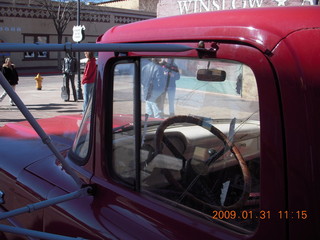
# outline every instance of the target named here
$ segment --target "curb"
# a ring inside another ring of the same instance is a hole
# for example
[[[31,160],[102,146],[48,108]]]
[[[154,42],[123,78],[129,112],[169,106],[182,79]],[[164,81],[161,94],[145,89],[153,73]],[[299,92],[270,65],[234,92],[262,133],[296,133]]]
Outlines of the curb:
[[[44,75],[62,75],[62,73],[58,71],[46,72],[47,71],[43,72],[42,71],[34,72],[27,72],[19,71],[18,74],[19,72],[19,76],[36,76],[37,74]]]

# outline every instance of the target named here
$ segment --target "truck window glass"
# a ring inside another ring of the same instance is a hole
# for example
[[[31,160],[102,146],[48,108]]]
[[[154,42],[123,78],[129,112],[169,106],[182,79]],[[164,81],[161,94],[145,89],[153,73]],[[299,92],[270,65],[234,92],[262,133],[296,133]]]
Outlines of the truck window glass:
[[[134,113],[133,115],[134,104],[133,100],[134,78],[134,64],[130,63],[123,63],[121,64],[117,64],[114,69],[114,82],[113,105],[113,160],[112,165],[116,174],[124,180],[131,183],[135,173],[134,145],[135,141],[133,133],[133,121]]]
[[[84,161],[87,156],[89,152],[90,136],[91,121],[92,103],[92,97],[89,101],[87,108],[85,112],[78,132],[73,145],[72,150],[72,155],[82,162],[85,163],[85,161]],[[79,123],[80,125],[80,120]]]
[[[255,230],[258,224],[258,220],[255,216],[259,209],[260,191],[260,130],[258,92],[254,75],[251,69],[247,66],[238,62],[214,59],[210,60],[167,58],[143,58],[140,63],[141,99],[137,99],[141,108],[141,141],[140,145],[141,191],[145,192],[176,207],[192,213],[213,222],[218,222],[230,226],[251,231]],[[117,176],[127,183],[134,182],[135,172],[134,146],[135,142],[134,127],[134,99],[133,94],[134,80],[133,73],[127,71],[123,73],[117,72],[114,79],[113,126],[113,169]]]

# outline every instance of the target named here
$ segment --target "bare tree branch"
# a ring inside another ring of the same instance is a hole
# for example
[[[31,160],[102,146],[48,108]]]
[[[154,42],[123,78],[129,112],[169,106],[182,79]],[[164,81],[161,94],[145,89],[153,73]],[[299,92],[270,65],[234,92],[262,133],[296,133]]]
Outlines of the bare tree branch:
[[[46,14],[48,14],[49,18],[53,20],[53,23],[55,28],[57,32],[57,39],[58,43],[62,43],[63,35],[64,32],[66,28],[70,21],[75,19],[77,8],[77,0],[57,0],[53,1],[49,0],[30,0],[32,1],[37,5],[41,7],[42,11]],[[58,62],[57,64],[59,69],[61,68],[61,64],[60,57],[61,59],[61,54],[62,53],[58,52]]]
[[[33,3],[34,2],[42,8],[42,11],[45,11],[53,21],[53,23],[57,32],[58,38],[58,43],[62,43],[62,37],[65,30],[68,24],[72,19],[76,12],[77,8],[77,1],[75,0],[61,0],[57,1],[45,0],[33,0]]]

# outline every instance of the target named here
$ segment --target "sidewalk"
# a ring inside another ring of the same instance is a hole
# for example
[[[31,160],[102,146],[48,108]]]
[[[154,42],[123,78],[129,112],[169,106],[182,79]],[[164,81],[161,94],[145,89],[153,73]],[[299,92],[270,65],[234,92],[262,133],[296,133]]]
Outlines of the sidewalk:
[[[36,76],[36,74],[40,73],[42,75],[59,75],[61,74],[61,70],[60,72],[57,67],[47,67],[45,68],[25,68],[21,69],[17,68],[20,77],[21,76]]]
[[[33,73],[19,73],[19,83],[16,87],[16,92],[32,114],[36,118],[47,118],[62,115],[78,114],[82,112],[82,107],[83,101],[73,102],[73,95],[70,96],[70,102],[66,102],[61,99],[62,74],[57,74],[51,75],[48,71],[47,74],[43,72],[42,90],[36,90],[36,83]],[[8,95],[0,104],[0,127],[5,125],[7,123],[20,121],[24,121],[25,119],[16,106],[11,106]],[[0,95],[3,91],[3,89],[0,85]],[[75,77],[77,83],[77,74]]]

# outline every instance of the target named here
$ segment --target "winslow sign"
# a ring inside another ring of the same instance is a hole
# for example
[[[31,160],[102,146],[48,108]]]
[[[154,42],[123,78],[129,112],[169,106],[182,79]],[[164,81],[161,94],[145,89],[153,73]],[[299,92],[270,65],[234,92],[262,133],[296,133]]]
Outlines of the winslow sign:
[[[293,6],[314,5],[318,4],[319,0],[175,0],[177,1],[169,0],[160,0],[158,7],[158,17],[162,17],[166,16],[187,14],[192,13],[204,12],[222,10],[232,9],[247,8],[270,7],[279,6]]]

